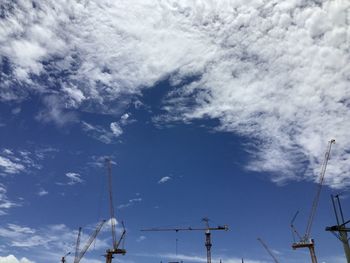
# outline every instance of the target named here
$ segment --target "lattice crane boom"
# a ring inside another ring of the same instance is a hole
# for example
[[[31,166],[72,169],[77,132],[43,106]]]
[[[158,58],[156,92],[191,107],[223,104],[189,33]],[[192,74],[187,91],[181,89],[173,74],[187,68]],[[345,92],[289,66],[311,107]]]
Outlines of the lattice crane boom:
[[[261,238],[257,238],[257,239],[262,245],[269,254],[273,259],[275,263],[279,263],[279,262],[275,256],[266,244]]]
[[[317,185],[316,194],[313,201],[310,214],[308,220],[305,233],[304,236],[300,238],[300,236],[293,225],[296,215],[294,217],[291,224],[292,229],[293,233],[297,234],[300,240],[299,242],[295,242],[291,245],[293,249],[304,248],[308,248],[310,253],[312,263],[317,263],[317,258],[315,252],[315,247],[314,240],[310,238],[311,230],[312,226],[315,216],[320,196],[321,191],[323,184],[326,170],[327,166],[330,156],[331,148],[335,142],[334,138],[328,142],[328,146],[325,155],[324,161],[323,161],[320,175],[318,184]]]
[[[90,236],[82,250],[79,251],[80,238],[81,232],[81,227],[79,230],[78,238],[79,242],[77,242],[76,254],[75,256],[74,263],[79,263],[91,245],[92,243],[96,238],[101,229],[106,221],[107,220],[102,220],[97,226],[95,230]]]
[[[80,260],[78,260],[79,254],[80,243],[81,235],[82,227],[79,227],[77,239],[76,244],[75,252],[74,263],[76,263]]]
[[[312,226],[316,212],[318,204],[320,197],[321,190],[323,185],[325,175],[328,162],[330,157],[330,153],[332,145],[336,141],[333,139],[329,141],[324,160],[322,166],[318,184],[317,187],[316,194],[313,201],[310,216],[309,216],[307,225],[304,237],[304,240],[308,240],[310,236]]]

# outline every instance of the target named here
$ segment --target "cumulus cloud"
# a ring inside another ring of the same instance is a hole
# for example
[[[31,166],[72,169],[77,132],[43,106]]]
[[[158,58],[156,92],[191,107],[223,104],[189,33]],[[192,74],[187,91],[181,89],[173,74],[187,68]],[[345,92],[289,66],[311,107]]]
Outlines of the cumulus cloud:
[[[166,176],[164,177],[162,177],[158,182],[158,184],[162,184],[167,182],[172,179],[170,178],[172,177]]]
[[[348,16],[350,4],[347,0],[317,2],[301,1],[278,2],[271,0],[233,1],[182,1],[168,0],[155,2],[136,0],[111,2],[107,0],[97,1],[56,1],[50,0],[36,3],[17,1],[5,6],[6,16],[0,23],[0,55],[2,64],[0,98],[4,100],[18,100],[26,98],[32,92],[43,94],[51,101],[53,94],[67,102],[67,108],[57,107],[58,103],[46,102],[50,111],[37,115],[40,120],[58,119],[62,115],[70,119],[68,108],[102,112],[120,111],[133,101],[131,96],[142,94],[143,90],[168,77],[175,89],[167,97],[164,108],[168,113],[157,120],[180,120],[188,122],[195,119],[209,118],[220,120],[220,125],[215,129],[230,132],[253,139],[254,143],[244,146],[251,153],[252,161],[247,165],[247,169],[272,173],[274,181],[281,183],[287,180],[316,180],[328,139],[334,138],[339,142],[334,149],[327,174],[326,184],[336,188],[349,186],[350,140],[347,135],[350,121],[349,100],[350,56],[348,48],[350,43],[349,21]],[[46,85],[40,85],[44,79]]]

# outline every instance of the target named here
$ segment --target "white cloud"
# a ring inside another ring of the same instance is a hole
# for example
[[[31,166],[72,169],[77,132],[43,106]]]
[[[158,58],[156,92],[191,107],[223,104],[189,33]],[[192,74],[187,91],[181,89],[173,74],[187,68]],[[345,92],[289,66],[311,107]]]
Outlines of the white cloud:
[[[58,150],[51,148],[39,148],[39,147],[35,149],[34,148],[33,152],[23,149],[19,150],[7,149],[2,149],[0,155],[0,172],[3,171],[0,174],[5,175],[11,174],[28,173],[35,169],[41,169],[40,161],[52,155],[52,152],[56,152]]]
[[[20,204],[12,201],[8,199],[7,192],[7,190],[5,186],[6,185],[0,184],[0,215],[5,215],[7,214],[7,210],[14,207],[19,206],[20,206]]]
[[[49,225],[34,229],[29,227],[22,226],[11,224],[7,224],[9,225],[0,227],[0,240],[7,240],[3,242],[5,249],[11,251],[21,251],[25,253],[32,251],[32,257],[40,262],[51,261],[57,260],[67,253],[67,251],[72,251],[74,248],[77,235],[77,231],[70,228],[63,224]],[[89,250],[102,250],[108,247],[106,240],[97,237],[94,242],[95,246],[91,246]],[[81,244],[84,244],[95,227],[95,225],[91,225],[88,231],[83,230],[81,237]],[[86,258],[87,263],[92,259]],[[8,262],[6,261],[0,261],[1,262]]]
[[[36,116],[36,120],[44,122],[52,122],[59,126],[63,126],[69,123],[76,122],[77,120],[77,116],[75,112],[70,111],[67,107],[66,101],[62,98],[56,95],[49,95],[51,96],[46,96],[43,98],[43,102],[45,106],[45,109],[41,110]]]
[[[0,255],[0,263],[35,263],[35,262],[28,259],[24,257],[20,259],[17,258],[13,255],[7,255],[9,256],[1,257]]]
[[[69,172],[65,174],[70,180],[68,183],[68,185],[74,185],[79,183],[83,183],[85,181],[81,179],[81,175],[77,173],[71,172]]]
[[[123,132],[122,128],[120,126],[117,122],[113,122],[110,124],[110,128],[112,132],[115,137],[119,137]]]
[[[40,1],[37,9],[21,1],[12,4],[13,8],[0,23],[0,57],[6,57],[11,69],[11,73],[2,73],[0,96],[2,100],[24,99],[30,92],[56,94],[64,102],[68,101],[68,107],[97,112],[123,111],[132,100],[131,96],[141,94],[143,90],[168,77],[175,87],[164,108],[170,113],[162,119],[187,121],[204,118],[218,119],[220,123],[218,130],[227,131],[256,140],[254,144],[245,146],[252,152],[252,161],[247,165],[248,169],[275,173],[273,180],[282,183],[286,180],[297,179],[316,180],[327,140],[334,138],[339,142],[333,152],[327,175],[326,184],[336,188],[349,186],[350,140],[347,134],[350,123],[349,99],[350,56],[348,48],[350,44],[348,15],[350,4],[347,0],[332,1],[327,0],[320,3],[296,1],[282,2],[253,0],[249,1],[183,1],[167,0],[158,2],[136,0],[111,2],[106,0],[88,2],[74,1]],[[61,115],[69,121],[75,118],[49,96],[46,102],[49,111],[38,114],[39,120],[56,120],[59,124]],[[41,85],[30,78],[32,73],[47,79],[47,85]],[[302,163],[309,163],[306,173]],[[112,140],[108,137],[99,139],[107,142]],[[190,78],[195,80],[184,86]]]
[[[142,241],[146,240],[146,237],[142,235],[138,237],[136,241],[138,242],[142,242]]]
[[[44,189],[40,189],[38,193],[36,194],[39,196],[43,196],[48,195],[49,192]]]
[[[137,203],[143,202],[141,201],[143,200],[140,196],[139,198],[140,194],[138,193],[135,195],[138,197],[131,199],[129,199],[127,203],[119,205],[118,208],[119,209],[121,209],[129,207]]]
[[[109,159],[112,165],[116,165],[117,164],[114,160],[113,162],[113,156],[108,156],[104,155],[102,156],[93,156],[91,157],[92,161],[91,160],[88,164],[94,167],[100,167],[98,168],[105,167],[106,167],[106,160]]]
[[[34,229],[26,226],[22,226],[11,224],[7,224],[9,225],[0,227],[0,239],[2,239],[2,244],[1,249],[4,251],[16,251],[17,254],[26,255],[30,251],[31,260],[35,260],[37,262],[55,262],[69,251],[74,251],[76,238],[78,233],[77,229],[72,229],[63,224],[42,226]],[[105,239],[107,235],[105,232],[103,237],[101,231],[94,242],[94,245],[89,248],[89,252],[95,251],[101,251],[101,253],[108,247],[109,238]],[[91,234],[96,228],[96,224],[92,224],[86,228],[83,228],[81,235],[81,247],[85,244]],[[99,262],[100,254],[99,252],[97,252],[98,254],[91,258],[92,254],[84,256],[84,262]],[[7,262],[6,257],[2,258],[0,256],[0,262]],[[27,263],[23,258],[19,263]],[[67,261],[70,261],[72,255],[67,258]],[[110,236],[110,231],[108,231],[109,236]]]
[[[11,114],[18,115],[20,112],[21,114],[21,108],[20,107],[17,107],[13,108],[11,112],[13,113]]]
[[[120,123],[123,125],[129,124],[128,123],[130,119],[130,113],[126,113],[122,115],[120,119]]]
[[[166,176],[164,177],[162,177],[158,182],[158,184],[162,184],[167,182],[172,179],[170,178],[172,177]]]
[[[20,173],[20,172],[24,171],[25,167],[22,164],[18,163],[12,161],[8,158],[0,156],[0,167],[5,173],[12,174]]]
[[[176,254],[169,253],[166,253],[162,254],[139,254],[142,256],[151,257],[155,257],[170,260],[175,260],[187,262],[207,262],[207,258],[202,256],[196,255]],[[223,262],[232,263],[241,263],[243,259],[236,257],[224,257],[218,258],[220,257],[216,258],[213,258],[212,261],[215,262],[220,262],[220,258]],[[266,261],[249,259],[244,259],[244,263],[267,263]]]
[[[114,139],[122,134],[122,130],[119,131],[120,134],[118,134],[118,128],[111,124],[110,126],[110,130],[108,130],[98,125],[93,125],[89,123],[83,121],[81,122],[83,130],[90,136],[106,144],[110,144],[115,142]]]

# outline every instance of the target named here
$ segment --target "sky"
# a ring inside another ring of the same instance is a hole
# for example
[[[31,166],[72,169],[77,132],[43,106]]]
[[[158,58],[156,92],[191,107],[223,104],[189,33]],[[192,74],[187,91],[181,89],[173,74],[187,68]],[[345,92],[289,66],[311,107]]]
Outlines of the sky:
[[[345,0],[282,1],[272,0],[159,0],[155,1],[145,0],[1,0],[0,8],[0,263],[36,263],[59,262],[68,251],[67,261],[72,263],[79,226],[83,228],[81,248],[102,219],[107,221],[81,262],[92,263],[104,262],[104,253],[112,244],[107,180],[106,157],[112,161],[113,197],[118,237],[121,233],[123,220],[127,233],[124,245],[127,255],[115,257],[114,262],[124,263],[181,261],[188,263],[206,262],[204,231],[156,232],[140,232],[145,228],[206,227],[201,218],[207,217],[211,227],[227,224],[230,231],[212,231],[212,262],[239,263],[243,257],[246,263],[263,263],[274,262],[257,240],[262,238],[282,263],[310,262],[307,250],[291,250],[293,239],[289,225],[295,212],[299,211],[295,224],[300,234],[305,230],[328,141],[335,138],[312,231],[319,262],[340,263],[345,261],[340,241],[324,228],[336,224],[330,194],[340,194],[345,216],[349,219],[350,121],[350,3]]]

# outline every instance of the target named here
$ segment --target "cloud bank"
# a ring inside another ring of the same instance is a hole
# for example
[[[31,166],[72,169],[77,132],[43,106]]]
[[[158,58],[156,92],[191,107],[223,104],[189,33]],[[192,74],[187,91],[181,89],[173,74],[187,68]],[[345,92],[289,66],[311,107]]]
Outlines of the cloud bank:
[[[13,255],[9,255],[5,257],[0,257],[0,263],[34,263],[34,261],[31,261],[24,257],[25,258],[18,259]]]
[[[215,129],[237,134],[254,140],[253,144],[245,145],[253,158],[246,169],[271,173],[275,182],[282,183],[288,180],[317,180],[327,141],[333,138],[339,143],[333,149],[325,183],[334,188],[349,187],[350,140],[347,134],[350,124],[349,98],[350,66],[349,48],[350,44],[350,3],[345,0],[306,1],[296,0],[281,2],[273,0],[226,1],[181,1],[167,0],[157,1],[125,0],[114,2],[106,0],[96,1],[47,1],[38,3],[25,0],[5,5],[0,26],[1,87],[0,96],[2,101],[23,100],[33,93],[42,95],[49,110],[47,114],[37,115],[40,120],[55,119],[61,115],[71,122],[76,118],[72,112],[77,109],[110,113],[123,110],[132,100],[133,96],[142,94],[143,90],[151,87],[161,80],[169,79],[174,88],[165,101],[164,108],[168,113],[158,119],[189,121],[206,118],[219,119],[220,125]],[[115,135],[120,134],[120,129],[114,124],[110,127]]]

